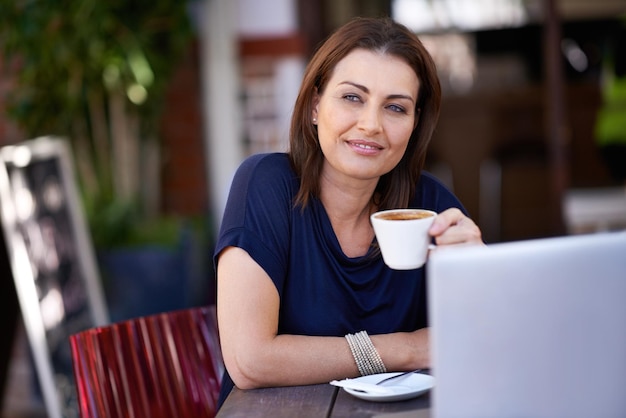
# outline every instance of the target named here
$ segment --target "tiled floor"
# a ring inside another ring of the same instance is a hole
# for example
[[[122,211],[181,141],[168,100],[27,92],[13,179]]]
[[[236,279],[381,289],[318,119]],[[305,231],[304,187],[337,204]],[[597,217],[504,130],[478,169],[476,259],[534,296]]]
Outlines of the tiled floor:
[[[14,342],[13,353],[7,380],[6,389],[0,418],[46,418],[47,416],[44,405],[33,393],[32,384],[35,372],[29,357],[29,348],[25,333],[21,323],[18,327],[16,342]]]

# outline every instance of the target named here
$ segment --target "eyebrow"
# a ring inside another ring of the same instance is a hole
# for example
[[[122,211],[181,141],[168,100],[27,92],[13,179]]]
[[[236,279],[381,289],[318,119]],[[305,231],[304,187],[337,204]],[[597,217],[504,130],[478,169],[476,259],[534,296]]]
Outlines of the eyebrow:
[[[387,95],[387,99],[404,99],[408,100],[412,102],[416,102],[414,98],[408,95],[398,94],[392,94],[388,96]],[[338,84],[341,85],[345,84],[353,86],[361,90],[366,93],[370,92],[368,88],[367,87],[360,84],[349,81],[345,81]]]

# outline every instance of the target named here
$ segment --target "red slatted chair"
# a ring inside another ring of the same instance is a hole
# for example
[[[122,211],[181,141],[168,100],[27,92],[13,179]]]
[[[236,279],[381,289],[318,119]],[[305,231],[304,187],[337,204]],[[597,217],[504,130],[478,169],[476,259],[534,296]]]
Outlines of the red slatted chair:
[[[213,417],[217,411],[217,402],[223,366],[217,331],[215,310],[212,306],[175,311],[132,319],[104,327],[94,328],[72,335],[70,339],[73,366],[81,418],[103,418],[132,417],[136,418]]]

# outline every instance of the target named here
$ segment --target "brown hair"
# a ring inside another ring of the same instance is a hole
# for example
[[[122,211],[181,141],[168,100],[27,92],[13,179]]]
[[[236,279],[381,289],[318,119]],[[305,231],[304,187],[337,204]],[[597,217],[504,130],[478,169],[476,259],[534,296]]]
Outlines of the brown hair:
[[[321,94],[338,62],[355,49],[358,48],[390,54],[403,60],[414,70],[420,82],[419,96],[416,105],[416,126],[411,135],[405,154],[394,169],[380,178],[375,193],[377,207],[381,209],[407,207],[412,197],[424,164],[427,149],[439,116],[441,97],[441,89],[435,66],[432,58],[416,35],[404,26],[388,18],[355,18],[335,31],[318,49],[307,66],[295,105],[291,122],[289,159],[301,182],[300,188],[295,203],[303,207],[307,205],[311,196],[319,196],[319,181],[324,158],[318,141],[316,127],[312,122],[313,98],[316,91]]]

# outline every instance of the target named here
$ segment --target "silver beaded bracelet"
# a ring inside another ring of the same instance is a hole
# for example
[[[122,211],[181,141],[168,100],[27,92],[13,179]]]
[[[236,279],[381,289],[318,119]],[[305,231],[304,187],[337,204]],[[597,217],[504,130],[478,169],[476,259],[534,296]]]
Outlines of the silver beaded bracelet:
[[[381,358],[366,331],[362,331],[355,334],[350,334],[344,335],[347,341],[360,374],[363,376],[372,374],[385,373],[387,370]]]

